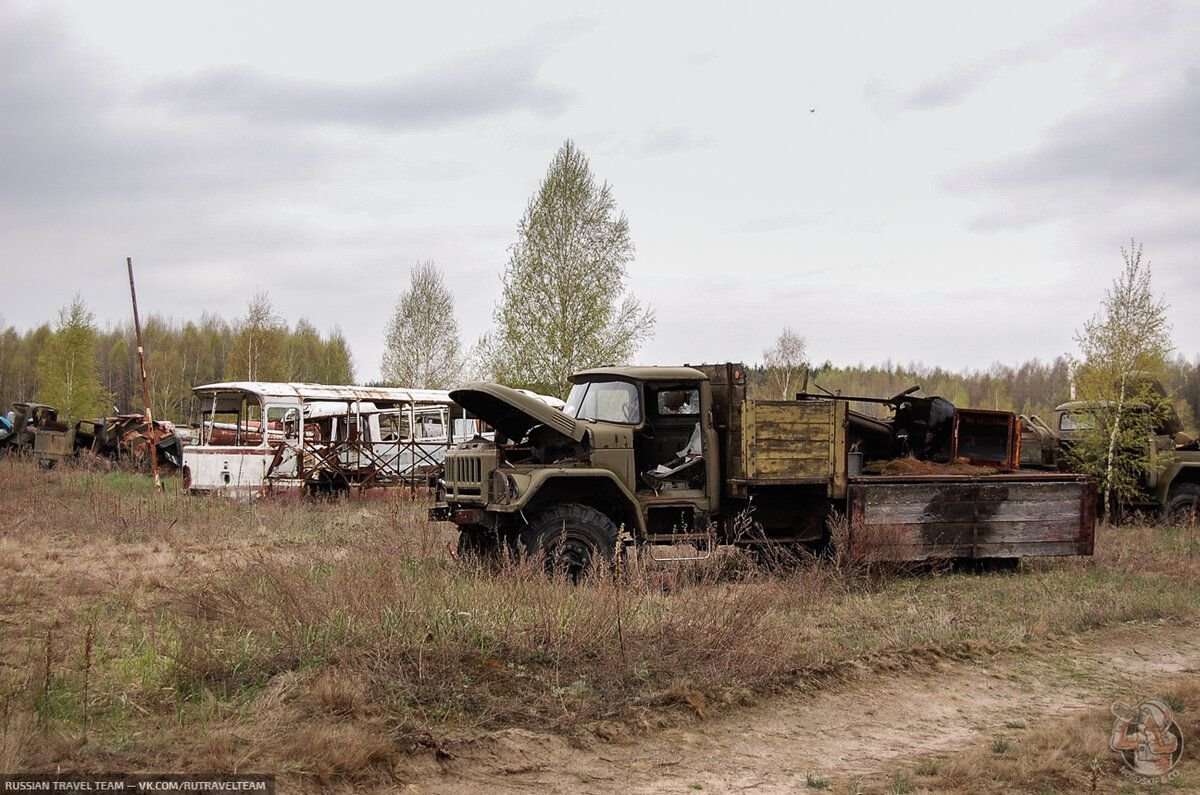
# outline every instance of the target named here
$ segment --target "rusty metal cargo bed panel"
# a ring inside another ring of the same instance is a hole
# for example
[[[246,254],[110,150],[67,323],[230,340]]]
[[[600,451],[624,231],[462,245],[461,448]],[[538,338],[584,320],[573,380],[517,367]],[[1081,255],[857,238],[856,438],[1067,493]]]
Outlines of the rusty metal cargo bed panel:
[[[1010,474],[993,476],[862,478],[851,481],[848,495],[851,552],[855,557],[870,560],[922,560],[934,558],[985,558],[1092,554],[1095,522],[1095,486],[1078,476]]]

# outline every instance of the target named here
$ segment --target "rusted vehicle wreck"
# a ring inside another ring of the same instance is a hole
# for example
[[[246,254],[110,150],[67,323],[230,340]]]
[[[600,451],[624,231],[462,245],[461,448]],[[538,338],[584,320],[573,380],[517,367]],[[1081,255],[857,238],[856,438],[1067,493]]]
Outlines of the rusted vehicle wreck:
[[[269,495],[357,496],[400,485],[421,486],[438,470],[448,448],[457,439],[469,438],[479,431],[478,423],[465,417],[444,391],[272,382],[222,382],[194,387],[200,415],[195,438],[183,451],[185,487],[191,492],[249,499]]]
[[[0,425],[0,450],[31,453],[42,468],[49,469],[74,455],[75,447],[75,429],[60,421],[57,408],[46,404],[21,402],[13,404],[13,409]]]
[[[487,556],[513,550],[544,558],[547,566],[579,578],[596,557],[611,557],[618,546],[734,544],[760,551],[791,547],[819,548],[840,542],[849,558],[870,561],[949,559],[1015,561],[1025,556],[1091,555],[1095,536],[1095,486],[1085,476],[1020,470],[1020,433],[1013,413],[959,408],[938,397],[915,397],[916,387],[890,398],[859,398],[801,393],[793,400],[758,400],[751,395],[740,362],[692,367],[608,367],[576,372],[564,411],[554,410],[500,384],[473,383],[450,393],[456,402],[496,428],[495,440],[473,439],[450,451],[432,518],[453,521],[460,529],[460,553]],[[883,421],[849,409],[851,401],[880,403],[892,411],[892,418]],[[834,525],[849,528],[841,542],[833,541]]]
[[[114,416],[80,421],[75,425],[75,446],[77,451],[86,451],[132,471],[148,472],[151,468],[151,449],[156,457],[159,470],[169,473],[176,471],[182,464],[183,440],[174,424],[163,420],[155,420],[152,426],[141,413],[127,413]]]
[[[152,427],[143,414],[131,413],[114,416],[80,420],[72,426],[60,421],[58,409],[43,403],[15,403],[7,416],[0,416],[0,452],[30,453],[42,468],[49,469],[62,461],[74,460],[86,455],[137,471],[148,471],[151,467],[151,449],[157,457],[158,466],[168,472],[178,469],[182,462],[182,441],[173,422],[155,420]]]

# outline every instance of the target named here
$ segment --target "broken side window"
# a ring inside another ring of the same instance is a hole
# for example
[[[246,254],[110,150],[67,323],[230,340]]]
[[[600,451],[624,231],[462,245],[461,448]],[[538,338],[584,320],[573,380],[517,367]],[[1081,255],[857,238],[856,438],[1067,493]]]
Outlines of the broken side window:
[[[417,415],[417,426],[415,438],[419,440],[441,439],[446,437],[445,410],[437,409],[423,411]]]
[[[266,429],[268,436],[268,440],[272,443],[285,439],[292,442],[298,441],[299,435],[299,412],[294,407],[272,406],[267,409]]]
[[[400,411],[389,411],[381,414],[379,419],[380,427],[380,440],[386,442],[393,442],[410,439],[411,435],[407,415]]]
[[[670,389],[659,391],[656,396],[656,412],[658,416],[698,416],[700,412],[699,388],[682,388],[680,389]]]

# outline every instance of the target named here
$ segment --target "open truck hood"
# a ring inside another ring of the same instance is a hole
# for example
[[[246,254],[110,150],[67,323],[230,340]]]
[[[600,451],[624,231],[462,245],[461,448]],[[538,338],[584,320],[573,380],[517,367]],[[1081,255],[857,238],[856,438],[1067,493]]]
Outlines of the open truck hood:
[[[483,382],[476,382],[450,392],[450,398],[457,404],[489,424],[511,439],[520,440],[535,425],[545,425],[577,442],[583,441],[585,429],[574,419],[533,396],[499,384]]]

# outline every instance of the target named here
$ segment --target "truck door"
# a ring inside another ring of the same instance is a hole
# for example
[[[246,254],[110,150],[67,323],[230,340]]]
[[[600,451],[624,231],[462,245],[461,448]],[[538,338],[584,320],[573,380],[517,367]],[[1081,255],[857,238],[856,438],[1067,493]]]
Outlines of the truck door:
[[[645,508],[648,533],[653,535],[694,530],[705,524],[705,519],[712,509],[710,502],[710,462],[715,462],[716,451],[714,446],[709,412],[704,410],[701,382],[672,382],[668,383],[647,383],[645,387],[645,421],[635,436],[635,459],[639,500]]]

